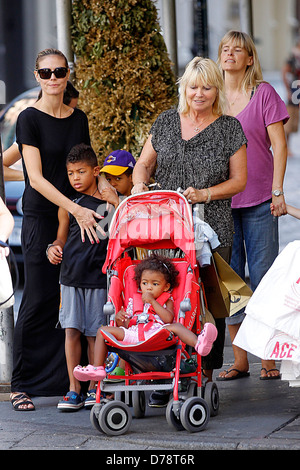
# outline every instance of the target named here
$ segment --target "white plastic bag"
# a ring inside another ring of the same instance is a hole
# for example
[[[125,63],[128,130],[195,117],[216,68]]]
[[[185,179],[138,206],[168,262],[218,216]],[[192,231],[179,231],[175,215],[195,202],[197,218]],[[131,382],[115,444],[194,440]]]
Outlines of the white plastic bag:
[[[242,348],[263,359],[284,360],[300,362],[300,241],[297,240],[288,244],[278,256],[269,270],[258,285],[246,308],[246,316],[233,343]]]

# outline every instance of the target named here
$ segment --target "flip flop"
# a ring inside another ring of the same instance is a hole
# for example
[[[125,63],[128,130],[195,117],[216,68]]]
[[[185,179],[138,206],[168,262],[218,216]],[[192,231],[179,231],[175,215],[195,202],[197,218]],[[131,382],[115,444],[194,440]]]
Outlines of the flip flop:
[[[274,376],[260,376],[260,380],[274,380],[279,379],[281,378],[281,374]],[[266,375],[267,374],[272,371],[278,371],[278,372],[280,371],[276,368],[267,370],[266,368],[262,368],[261,371],[263,370],[266,371]]]
[[[225,371],[226,373],[227,374],[233,371],[237,372],[237,374],[233,376],[229,377],[216,377],[216,380],[219,381],[227,381],[234,380],[250,376],[250,373],[241,371],[235,368],[233,368]]]

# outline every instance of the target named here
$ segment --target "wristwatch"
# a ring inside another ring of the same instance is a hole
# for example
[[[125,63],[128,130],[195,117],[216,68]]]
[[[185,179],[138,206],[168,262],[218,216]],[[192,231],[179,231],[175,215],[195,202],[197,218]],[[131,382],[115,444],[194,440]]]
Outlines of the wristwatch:
[[[272,191],[272,194],[277,197],[281,195],[284,195],[284,192],[277,189],[277,190]]]

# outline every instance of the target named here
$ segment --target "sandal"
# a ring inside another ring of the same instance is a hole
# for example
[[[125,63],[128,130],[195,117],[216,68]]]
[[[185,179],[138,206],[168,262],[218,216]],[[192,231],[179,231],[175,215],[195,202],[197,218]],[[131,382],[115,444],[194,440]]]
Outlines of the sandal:
[[[276,368],[271,369],[267,370],[267,369],[263,367],[262,369],[261,367],[261,371],[265,371],[266,373],[266,375],[264,376],[261,375],[260,378],[260,380],[273,380],[280,379],[281,377],[281,373],[280,375],[279,370]],[[274,375],[268,376],[267,374],[273,371],[277,371],[279,373],[278,375]]]
[[[15,411],[34,411],[35,407],[32,401],[29,396],[25,393],[21,392],[20,393],[16,392],[14,392],[10,394],[10,400]],[[20,407],[24,405],[32,405],[32,407],[28,408],[22,408]]]
[[[74,376],[77,380],[82,381],[88,381],[90,380],[99,381],[103,380],[106,376],[106,372],[104,367],[102,366],[95,367],[95,366],[89,364],[88,366],[84,367],[83,367],[79,365],[74,368],[73,373]]]

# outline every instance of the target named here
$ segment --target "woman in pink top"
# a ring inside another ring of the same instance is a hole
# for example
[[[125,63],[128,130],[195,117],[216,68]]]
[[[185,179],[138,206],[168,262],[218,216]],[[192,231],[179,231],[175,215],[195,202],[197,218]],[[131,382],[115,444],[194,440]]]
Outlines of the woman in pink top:
[[[283,191],[283,184],[287,155],[287,145],[283,126],[289,118],[285,104],[271,85],[264,82],[258,57],[253,41],[247,34],[236,31],[230,31],[222,39],[219,46],[218,62],[223,72],[227,102],[227,114],[235,117],[240,121],[248,141],[247,150],[247,162],[248,178],[245,190],[232,198],[232,207],[235,230],[231,266],[244,279],[246,260],[248,264],[251,286],[253,292],[278,254],[278,217],[286,213],[286,206]],[[247,352],[233,345],[235,361],[229,369],[220,373],[218,380],[232,380],[249,375]],[[274,361],[262,361],[261,379],[274,379],[280,377]],[[235,316],[229,318],[227,322],[232,343],[245,315],[242,311]],[[274,217],[270,214],[270,202],[274,205]]]

